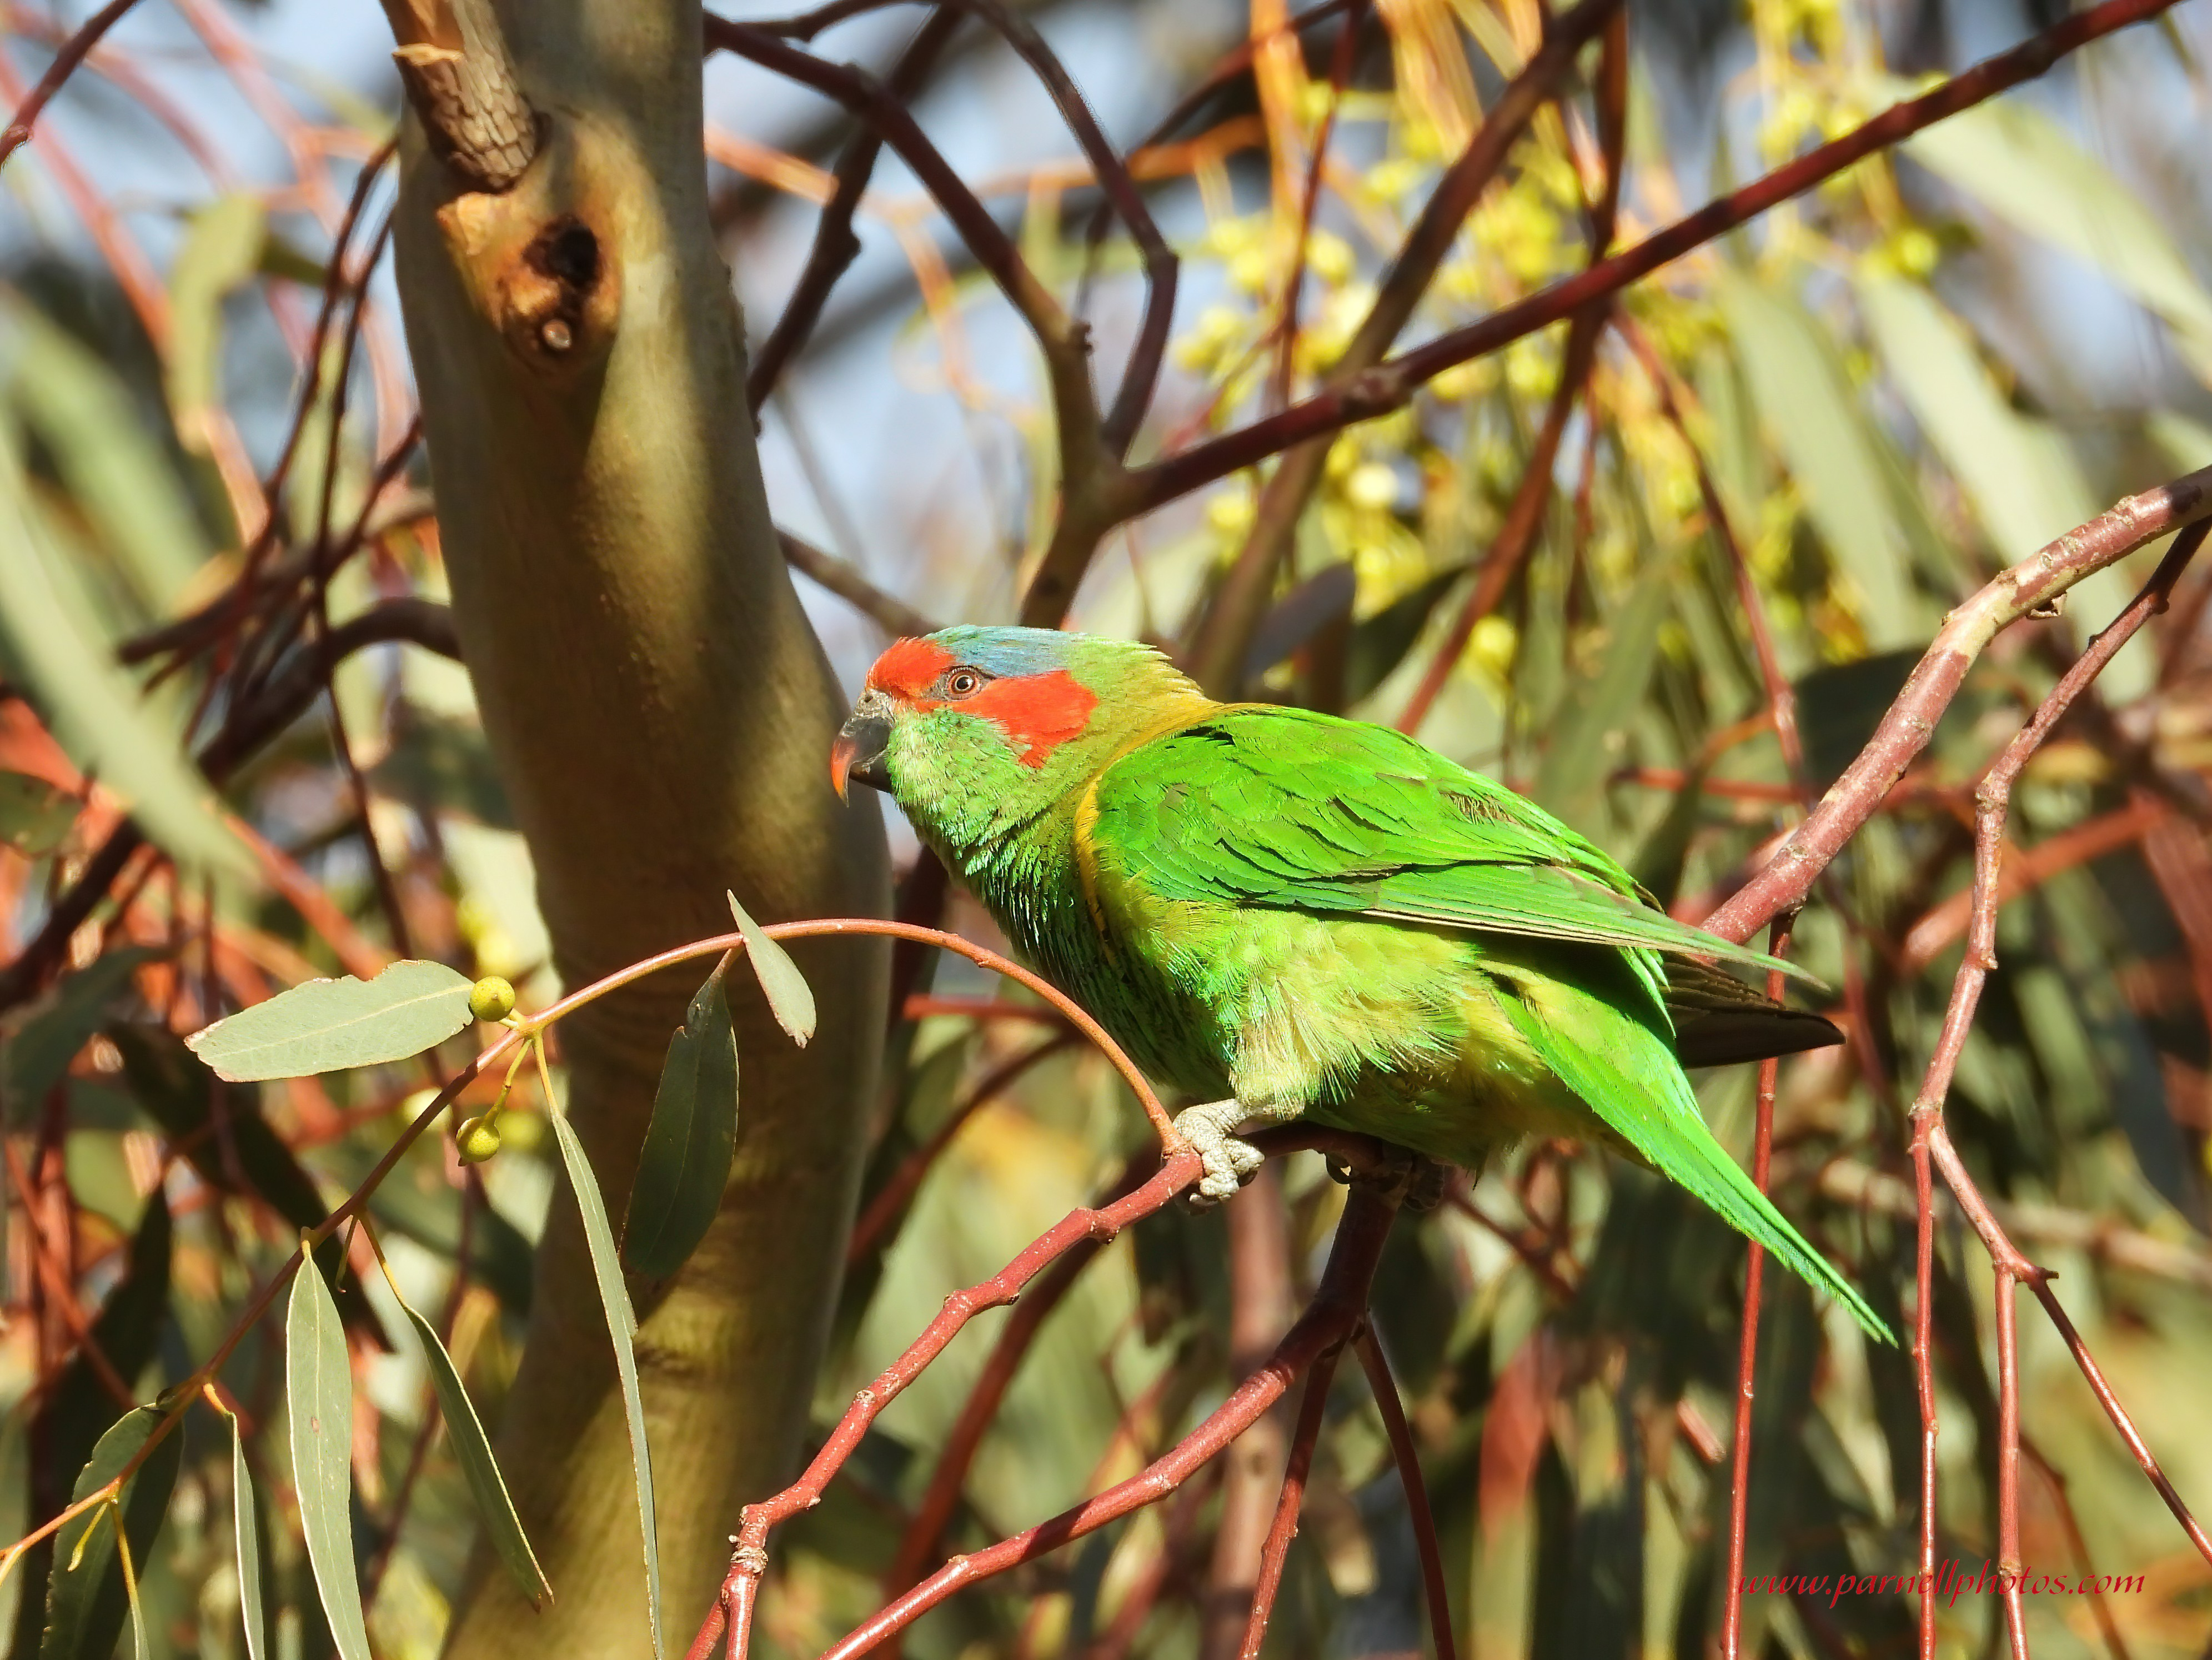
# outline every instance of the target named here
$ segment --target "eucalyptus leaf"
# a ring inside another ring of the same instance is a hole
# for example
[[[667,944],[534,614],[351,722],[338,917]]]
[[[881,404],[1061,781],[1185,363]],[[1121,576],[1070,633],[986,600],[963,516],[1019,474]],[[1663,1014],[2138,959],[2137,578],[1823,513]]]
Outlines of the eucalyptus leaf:
[[[113,1507],[98,1505],[70,1521],[58,1533],[39,1660],[112,1660],[131,1601],[116,1545],[118,1518],[135,1566],[149,1563],[175,1485],[184,1452],[181,1426],[168,1432],[123,1486]],[[72,1488],[72,1502],[82,1500],[106,1484],[146,1447],[167,1414],[156,1407],[141,1406],[126,1414],[103,1435]],[[142,1645],[138,1660],[149,1660]]]
[[[650,1636],[655,1660],[663,1654],[660,1583],[656,1518],[649,1451],[633,1343],[636,1324],[601,1194],[585,1152],[564,1112],[552,1106],[548,1113],[584,1225],[590,1256],[616,1358],[629,1432],[646,1572]]]
[[[1615,613],[1607,619],[1606,644],[1594,672],[1570,685],[1547,746],[1534,787],[1534,798],[1571,824],[1591,831],[1597,828],[1606,774],[1625,757],[1626,732],[1641,702],[1657,656],[1660,629],[1673,610],[1675,575],[1673,561],[1655,557],[1647,563]]]
[[[149,1195],[126,1255],[121,1278],[109,1292],[91,1329],[91,1344],[75,1356],[44,1395],[28,1423],[29,1434],[48,1468],[62,1470],[83,1466],[121,1416],[89,1354],[95,1348],[117,1376],[135,1381],[150,1365],[167,1324],[173,1227],[166,1198],[159,1189]],[[45,1608],[52,1552],[34,1546],[16,1571],[26,1580],[27,1614]]]
[[[31,858],[41,858],[59,848],[82,809],[82,801],[42,780],[11,771],[0,771],[0,843]]]
[[[168,357],[168,397],[179,437],[187,447],[205,454],[210,447],[210,422],[219,406],[223,301],[260,270],[267,220],[258,197],[240,192],[216,198],[193,213],[172,269],[170,295],[173,324]]]
[[[1859,283],[1861,307],[1886,366],[1944,464],[1960,483],[2003,563],[2016,563],[2095,515],[2101,508],[2066,439],[2056,428],[2018,411],[1993,380],[1959,325],[1925,289],[1903,281],[1869,277]],[[2083,644],[2132,597],[2136,581],[2118,567],[2092,573],[2073,596],[2072,626]],[[2099,678],[2104,696],[2124,702],[2147,692],[2156,675],[2156,653],[2148,634],[2130,642]]]
[[[294,1276],[286,1322],[286,1402],[294,1477],[307,1554],[332,1639],[342,1660],[371,1660],[356,1566],[350,1506],[352,1383],[348,1353],[337,1307],[320,1274],[304,1265]]]
[[[1866,278],[1857,284],[1862,311],[1887,369],[1944,464],[1959,480],[2004,563],[2017,562],[2098,512],[2099,505],[2069,452],[2045,429],[2017,412],[1993,381],[1964,331],[1924,287],[1895,279]]]
[[[42,712],[70,758],[125,800],[149,836],[182,862],[258,882],[256,866],[214,809],[212,787],[185,756],[184,713],[173,698],[149,700],[112,660],[112,645],[79,561],[65,555],[55,528],[33,500],[13,444],[0,441],[0,654],[40,700]]]
[[[738,1057],[726,1001],[725,976],[731,959],[726,955],[691,1000],[684,1025],[671,1039],[629,1201],[623,1241],[623,1262],[630,1271],[658,1279],[674,1274],[696,1247],[718,1213],[732,1161],[738,1114]]]
[[[542,1608],[553,1596],[517,1516],[487,1436],[453,1363],[434,1328],[397,1292],[393,1293],[420,1342],[447,1432],[492,1546],[533,1608]]]
[[[148,428],[139,402],[115,371],[74,337],[26,305],[0,305],[11,344],[9,393],[31,429],[42,440],[56,471],[104,548],[116,557],[147,620],[164,619],[210,554],[208,538],[169,453]]]
[[[1983,104],[1917,133],[1905,144],[1905,154],[2014,227],[2081,258],[2175,330],[2186,353],[2201,374],[2212,366],[2212,301],[2158,216],[2049,115],[2019,97]]]
[[[1904,536],[1892,508],[1877,450],[1841,367],[1821,331],[1795,299],[1732,271],[1717,287],[1722,308],[1762,419],[1804,496],[1807,510],[1834,559],[1858,592],[1869,644],[1879,651],[1915,636],[1918,608],[1909,580]]]
[[[392,964],[369,982],[351,977],[307,982],[197,1032],[185,1041],[221,1078],[238,1081],[306,1076],[398,1061],[419,1054],[469,1025],[471,980],[441,963],[408,958]]]
[[[256,1511],[256,1494],[244,1450],[244,1432],[238,1418],[226,1410],[223,1414],[232,1430],[232,1498],[236,1570],[246,1660],[264,1660],[268,1652],[264,1627],[264,1605],[260,1580],[260,1552]]]
[[[816,1029],[817,1012],[813,995],[803,976],[779,943],[769,937],[742,907],[733,892],[726,893],[732,914],[745,939],[747,956],[779,1025],[802,1048],[809,1042]]]

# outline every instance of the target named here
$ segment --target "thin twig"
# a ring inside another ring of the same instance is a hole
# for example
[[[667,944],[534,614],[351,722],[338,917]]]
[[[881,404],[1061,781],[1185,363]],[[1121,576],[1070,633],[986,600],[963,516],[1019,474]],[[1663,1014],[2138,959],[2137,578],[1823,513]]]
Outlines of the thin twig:
[[[1408,1505],[1420,1566],[1435,1660],[1457,1660],[1441,1548],[1416,1445],[1388,1360],[1370,1322],[1364,1323],[1354,1344],[1382,1421]]]
[[[1238,1660],[1259,1660],[1273,1609],[1280,1586],[1290,1546],[1296,1535],[1302,1502],[1323,1420],[1340,1347],[1324,1350],[1315,1360],[1309,1373],[1291,1438],[1275,1513],[1265,1541]]]
[[[2001,629],[2145,544],[2212,514],[2212,467],[2128,498],[2004,572],[1953,611],[1861,753],[1759,873],[1703,922],[1707,930],[1740,943],[1775,915],[1803,903],[1815,879],[1880,805],[1932,738],[1936,721],[1962,684],[1968,667]]]
[[[1765,1251],[1758,1241],[1748,1242],[1740,1334],[1730,1484],[1728,1565],[1724,1583],[1721,1648],[1724,1660],[1736,1660],[1741,1651],[1741,1600],[1747,1546],[1754,1383]],[[1774,1104],[1778,1079],[1778,1056],[1762,1060],[1758,1074],[1753,1179],[1761,1194],[1770,1186]],[[1768,954],[1779,959],[1786,953],[1794,918],[1786,915],[1776,921],[1770,930]],[[1766,996],[1778,1001],[1785,990],[1785,979],[1780,970],[1768,971]]]
[[[893,637],[912,637],[934,633],[940,625],[920,611],[871,583],[854,565],[778,527],[778,543],[787,564],[817,584],[843,599],[878,624]]]
[[[0,167],[3,165],[15,150],[30,139],[41,112],[110,27],[137,4],[137,0],[112,0],[91,16],[60,48],[51,65],[19,106],[0,137]]]
[[[1478,623],[1496,610],[1535,544],[1553,493],[1557,454],[1576,404],[1587,397],[1598,348],[1613,309],[1608,298],[1578,311],[1571,322],[1558,380],[1507,514],[1477,572],[1474,584],[1434,653],[1413,696],[1395,724],[1402,733],[1417,733],[1462,657]],[[1613,240],[1623,173],[1628,89],[1628,46],[1626,15],[1616,13],[1604,28],[1596,80],[1604,181],[1599,198],[1588,205],[1589,265],[1602,258]],[[1595,410],[1587,418],[1586,453],[1594,458],[1598,437]]]
[[[865,123],[848,140],[834,168],[835,192],[822,210],[806,265],[781,316],[753,359],[747,378],[748,404],[757,414],[765,405],[788,362],[802,350],[818,321],[834,286],[860,251],[853,223],[882,147],[882,136]],[[888,95],[911,102],[959,22],[958,10],[947,4],[933,12],[904,49],[886,78]]]
[[[1999,1225],[1952,1146],[1943,1122],[1944,1104],[1987,979],[1996,964],[1995,942],[2004,846],[2003,828],[2014,783],[2054,727],[2137,630],[2165,605],[2175,583],[2212,528],[2200,523],[2176,538],[2148,582],[2114,621],[2099,634],[1984,774],[1977,787],[1973,915],[1939,1037],[1912,1106],[1911,1151],[1916,1175],[1918,1268],[1915,1352],[1923,1425],[1920,1534],[1922,1572],[1932,1574],[1935,1554],[1936,1419],[1932,1351],[1933,1171],[1938,1170],[1990,1252],[1997,1280],[2000,1571],[2009,1578],[2006,1614],[2015,1657],[2025,1655],[2024,1614],[2018,1603],[2019,1536],[2017,1462],[2020,1382],[2013,1292],[2022,1280],[2036,1292],[2132,1452],[2198,1549],[2212,1562],[2212,1547],[2129,1419],[2050,1289],[2048,1274],[2023,1256]],[[1935,1651],[1935,1598],[1931,1590],[1920,1599],[1920,1646],[1923,1657]]]
[[[1370,1284],[1399,1201],[1398,1191],[1361,1182],[1352,1189],[1319,1289],[1305,1311],[1267,1361],[1178,1445],[1131,1480],[984,1550],[957,1559],[826,1651],[822,1660],[854,1660],[963,1588],[1050,1552],[1128,1513],[1164,1498],[1247,1429],[1321,1353],[1343,1341],[1363,1315]],[[765,1559],[758,1554],[766,1528],[754,1522],[764,1506],[749,1506],[732,1576],[737,1615],[731,1622],[731,1651],[736,1660],[744,1660],[753,1592]],[[1195,1177],[1195,1158],[1187,1154],[1177,1159],[1184,1183]]]
[[[941,1449],[929,1483],[880,1583],[887,1600],[906,1590],[933,1564],[944,1530],[957,1506],[973,1458],[1045,1320],[1054,1311],[1108,1240],[1094,1233],[1071,1245],[1034,1286],[1020,1296]],[[1144,1157],[1129,1163],[1099,1208],[1107,1208],[1127,1197],[1142,1184]]]

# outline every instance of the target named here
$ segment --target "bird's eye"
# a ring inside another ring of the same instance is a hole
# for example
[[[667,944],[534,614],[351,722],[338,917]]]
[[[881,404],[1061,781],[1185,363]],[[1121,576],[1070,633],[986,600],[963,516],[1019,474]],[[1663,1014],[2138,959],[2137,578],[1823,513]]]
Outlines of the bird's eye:
[[[957,698],[965,697],[972,695],[981,689],[984,678],[977,670],[961,666],[952,671],[946,676],[945,686],[948,696]]]

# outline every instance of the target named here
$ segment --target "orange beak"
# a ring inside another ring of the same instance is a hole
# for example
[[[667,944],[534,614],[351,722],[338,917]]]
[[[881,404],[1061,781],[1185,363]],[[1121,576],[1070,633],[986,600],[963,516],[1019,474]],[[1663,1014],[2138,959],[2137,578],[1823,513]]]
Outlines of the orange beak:
[[[834,741],[830,752],[830,781],[841,800],[847,799],[848,780],[854,779],[888,792],[891,785],[884,764],[891,725],[891,713],[888,700],[878,691],[866,691]]]

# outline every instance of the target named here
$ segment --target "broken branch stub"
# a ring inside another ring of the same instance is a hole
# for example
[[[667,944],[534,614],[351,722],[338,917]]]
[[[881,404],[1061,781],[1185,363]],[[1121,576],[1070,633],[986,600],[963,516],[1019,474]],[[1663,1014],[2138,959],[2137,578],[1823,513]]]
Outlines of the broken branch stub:
[[[538,121],[515,81],[505,45],[485,0],[385,0],[385,9],[398,46],[393,53],[410,106],[422,124],[429,148],[471,190],[501,193],[512,188],[530,166],[539,147]]]

